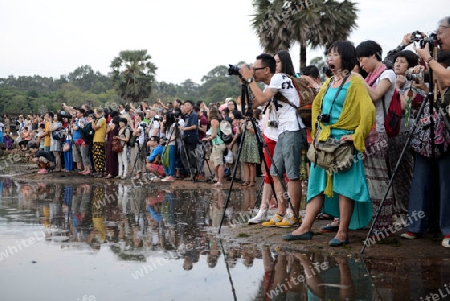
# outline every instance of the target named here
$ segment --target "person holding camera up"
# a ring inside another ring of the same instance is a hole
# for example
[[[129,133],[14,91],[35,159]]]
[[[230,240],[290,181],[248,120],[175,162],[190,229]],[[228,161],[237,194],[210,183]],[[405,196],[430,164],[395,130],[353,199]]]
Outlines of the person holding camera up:
[[[130,160],[130,170],[135,173],[134,177],[131,179],[135,180],[139,179],[143,173],[144,169],[145,157],[145,131],[148,125],[144,120],[144,112],[137,112],[134,116],[135,118],[134,127],[132,130],[132,136],[138,137],[135,145],[130,145],[131,149]]]
[[[425,233],[427,225],[431,218],[430,209],[430,202],[440,202],[432,205],[440,207],[439,220],[440,229],[444,237],[442,247],[450,248],[450,201],[450,190],[447,182],[450,177],[450,143],[449,128],[445,125],[444,118],[449,118],[448,111],[443,114],[438,114],[438,108],[434,107],[431,114],[429,104],[426,103],[422,117],[419,121],[420,128],[414,132],[414,136],[411,145],[416,154],[408,207],[408,213],[413,216],[417,216],[417,212],[424,213],[424,218],[414,219],[407,229],[407,233],[401,234],[401,238],[414,239]],[[422,39],[420,47],[414,48],[420,58],[426,62],[429,70],[433,72],[433,77],[436,81],[433,88],[441,92],[437,103],[443,102],[443,106],[448,107],[449,103],[450,71],[449,65],[440,63],[445,54],[450,51],[450,15],[439,21],[436,36]],[[431,48],[436,41],[440,49],[437,62],[432,55]],[[434,142],[429,138],[420,144],[416,136],[431,137],[431,130],[434,130]],[[432,115],[434,122],[434,129],[427,127],[423,122],[431,119]],[[427,102],[434,100],[428,99]],[[413,142],[416,138],[417,143]],[[437,197],[438,201],[433,197]]]
[[[301,149],[305,145],[304,124],[294,108],[288,103],[278,101],[276,107],[276,113],[278,120],[278,140],[274,150],[273,160],[279,174],[272,165],[269,173],[273,176],[275,192],[279,200],[277,213],[270,220],[273,226],[288,227],[298,225],[300,221],[299,214],[299,210],[302,193],[300,182],[300,172],[299,168],[300,164]],[[241,77],[248,83],[250,90],[254,95],[253,107],[262,106],[272,100],[277,93],[280,93],[294,105],[299,106],[299,96],[290,78],[283,74],[275,74],[276,70],[276,63],[274,57],[268,54],[263,53],[257,57],[253,66],[242,66],[240,70]],[[281,182],[284,172],[289,179],[288,192],[293,208],[293,214],[286,215],[286,203],[283,193],[283,188]],[[256,82],[261,82],[266,83],[267,87],[263,92],[259,87]]]

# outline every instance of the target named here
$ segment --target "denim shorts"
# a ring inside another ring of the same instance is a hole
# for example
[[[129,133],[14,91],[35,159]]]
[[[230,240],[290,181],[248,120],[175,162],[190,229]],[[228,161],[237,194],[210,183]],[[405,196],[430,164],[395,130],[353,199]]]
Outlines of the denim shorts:
[[[305,145],[305,131],[306,130],[302,129],[298,131],[286,131],[282,133],[278,136],[278,140],[275,147],[273,158],[275,166],[274,168],[273,163],[270,169],[270,175],[275,176],[280,175],[280,180],[285,172],[287,177],[290,180],[295,180],[300,178],[300,170],[301,152]],[[278,175],[275,169],[276,166],[278,173]]]

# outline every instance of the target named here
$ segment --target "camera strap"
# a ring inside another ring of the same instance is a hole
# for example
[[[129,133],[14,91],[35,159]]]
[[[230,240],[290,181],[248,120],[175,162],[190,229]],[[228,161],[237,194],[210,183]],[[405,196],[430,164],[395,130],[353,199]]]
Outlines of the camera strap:
[[[339,94],[350,74],[347,74],[342,81],[342,82],[339,87],[336,93],[335,94],[334,98],[330,107],[330,111],[329,111],[328,115],[332,115],[331,114],[333,107],[334,104]],[[329,87],[330,88],[332,81],[335,81],[334,80],[334,76],[332,80],[331,79],[327,86],[327,88],[323,96],[321,104],[321,113],[322,115],[323,107],[323,100],[328,91]]]

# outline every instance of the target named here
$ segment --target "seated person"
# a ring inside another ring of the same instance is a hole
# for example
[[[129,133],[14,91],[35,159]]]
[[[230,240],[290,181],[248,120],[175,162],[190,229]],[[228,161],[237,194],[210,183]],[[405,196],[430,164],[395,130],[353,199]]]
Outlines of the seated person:
[[[159,177],[165,177],[165,174],[161,159],[163,153],[164,147],[158,143],[160,140],[158,136],[152,136],[148,142],[147,146],[151,149],[150,157],[149,155],[147,158],[147,162],[146,167],[147,171],[154,174]]]
[[[47,170],[53,170],[55,167],[55,158],[51,152],[47,152],[42,150],[38,150],[39,146],[35,143],[32,143],[29,147],[29,148],[31,152],[31,161],[38,164],[37,165],[42,169],[37,173],[42,174],[48,173],[47,172]]]

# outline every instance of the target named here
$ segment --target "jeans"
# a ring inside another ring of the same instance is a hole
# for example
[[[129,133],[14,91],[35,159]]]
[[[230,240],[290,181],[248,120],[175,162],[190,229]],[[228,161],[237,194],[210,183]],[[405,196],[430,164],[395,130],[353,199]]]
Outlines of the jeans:
[[[409,217],[408,221],[408,231],[415,233],[425,233],[430,215],[430,205],[440,207],[439,220],[439,225],[443,235],[450,235],[450,186],[447,182],[450,177],[450,155],[446,155],[438,159],[434,159],[418,155],[416,154],[414,172],[410,192],[408,213]],[[424,217],[420,218],[416,217],[420,211],[424,211]],[[435,194],[436,198],[432,197]],[[433,190],[437,187],[436,191]]]

